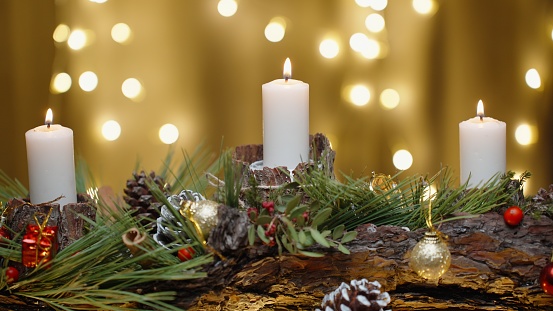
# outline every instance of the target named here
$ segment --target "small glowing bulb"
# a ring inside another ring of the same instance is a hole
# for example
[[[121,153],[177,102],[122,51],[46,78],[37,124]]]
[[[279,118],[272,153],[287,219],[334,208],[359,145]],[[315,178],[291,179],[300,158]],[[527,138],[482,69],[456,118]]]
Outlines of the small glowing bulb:
[[[395,152],[393,156],[393,163],[395,167],[399,170],[406,170],[408,169],[412,166],[413,162],[413,158],[410,152],[406,150],[402,149]]]
[[[368,7],[372,4],[370,3],[374,0],[355,0],[356,4],[361,7]]]
[[[279,42],[284,38],[286,31],[286,23],[284,19],[279,17],[276,17],[272,19],[271,20],[265,28],[264,34],[267,40],[271,42]]]
[[[400,101],[400,96],[398,92],[396,90],[392,89],[386,89],[384,90],[383,90],[380,96],[380,102],[383,108],[390,110],[395,108],[399,105]]]
[[[72,80],[68,73],[62,72],[63,73],[58,73],[52,80],[51,89],[53,93],[62,93],[67,92],[70,88],[72,84]]]
[[[529,145],[535,143],[536,141],[537,132],[534,127],[529,125],[530,124],[522,124],[517,127],[517,128],[515,132],[515,138],[517,142],[521,145]]]
[[[526,82],[529,87],[533,89],[539,89],[541,86],[541,79],[538,71],[534,68],[527,70],[525,77]]]
[[[369,14],[365,20],[365,25],[368,30],[374,33],[377,33],[382,31],[385,27],[385,20],[383,16],[377,13],[371,13],[373,14]]]
[[[366,86],[362,85],[359,84],[352,87],[349,93],[349,98],[350,102],[357,106],[363,106],[367,105],[370,100],[371,95],[369,90]]]
[[[412,0],[412,5],[415,11],[420,14],[424,15],[428,15],[434,13],[436,9],[436,6],[433,0]]]
[[[320,43],[319,47],[319,51],[322,56],[328,59],[330,59],[334,58],[338,55],[339,51],[339,44],[333,39],[325,39]]]
[[[87,43],[88,38],[84,30],[77,29],[77,30],[72,31],[68,38],[67,43],[70,48],[74,50],[79,50],[83,48]]]
[[[238,3],[234,0],[220,0],[217,7],[218,11],[221,16],[228,17],[233,16],[237,11]]]
[[[361,52],[362,56],[368,59],[375,59],[379,57],[381,51],[381,47],[379,42],[373,39],[368,39],[364,48]]]
[[[85,71],[87,72],[82,73],[79,78],[79,85],[83,91],[89,92],[94,90],[97,86],[98,84],[98,80],[97,76],[94,72],[90,71]]]
[[[159,133],[159,137],[161,141],[165,144],[172,144],[177,141],[177,140],[179,136],[179,131],[175,125],[171,124],[165,124],[160,128]]]
[[[380,11],[384,10],[387,6],[388,2],[387,0],[372,0],[372,2],[370,5],[372,9],[376,11]]]
[[[130,99],[136,99],[141,95],[142,91],[142,85],[137,79],[133,78],[127,78],[122,84],[122,92],[124,96]]]
[[[352,49],[357,52],[362,52],[369,43],[368,44],[369,39],[368,38],[365,34],[361,33],[355,33],[350,37],[350,41],[349,42]]]
[[[101,131],[104,138],[109,141],[113,141],[118,139],[121,133],[121,127],[118,122],[117,122],[113,120],[109,120],[103,124]]]
[[[64,24],[59,24],[54,31],[53,36],[54,41],[61,43],[67,41],[71,32],[69,26],[68,26]]]
[[[132,33],[131,29],[130,28],[127,24],[123,23],[118,23],[112,27],[111,34],[112,39],[116,42],[121,43],[121,44],[126,43],[130,40]]]

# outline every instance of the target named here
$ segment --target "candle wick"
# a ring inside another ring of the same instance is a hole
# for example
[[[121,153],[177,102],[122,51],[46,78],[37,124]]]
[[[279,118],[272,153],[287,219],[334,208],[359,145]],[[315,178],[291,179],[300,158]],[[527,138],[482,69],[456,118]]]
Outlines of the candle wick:
[[[285,81],[286,82],[287,82],[289,78],[290,77],[286,76],[284,77]]]
[[[483,121],[484,115],[480,114],[482,115],[479,115],[480,121]]]
[[[46,123],[48,130],[50,128],[51,124],[52,123],[48,122]]]

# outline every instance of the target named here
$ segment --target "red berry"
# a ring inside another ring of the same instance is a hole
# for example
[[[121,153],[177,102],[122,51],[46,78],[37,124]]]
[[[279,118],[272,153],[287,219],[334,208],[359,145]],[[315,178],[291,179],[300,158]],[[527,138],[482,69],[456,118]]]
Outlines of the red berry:
[[[511,226],[515,226],[519,225],[523,218],[524,214],[520,207],[516,206],[510,206],[505,212],[503,216],[506,223]]]
[[[542,270],[540,274],[539,283],[544,292],[550,295],[553,295],[553,262],[548,264],[542,269]]]
[[[309,216],[309,212],[305,211],[302,215],[306,222],[308,220]]]
[[[17,282],[19,277],[19,272],[16,268],[12,267],[8,267],[5,272],[7,280],[7,283],[10,283]]]
[[[195,253],[194,249],[192,247],[188,247],[186,248],[181,248],[178,252],[178,257],[182,262],[189,260],[193,258],[193,256]]]
[[[270,209],[274,209],[274,202],[272,201],[264,201],[266,202],[262,202],[262,207],[268,210]]]

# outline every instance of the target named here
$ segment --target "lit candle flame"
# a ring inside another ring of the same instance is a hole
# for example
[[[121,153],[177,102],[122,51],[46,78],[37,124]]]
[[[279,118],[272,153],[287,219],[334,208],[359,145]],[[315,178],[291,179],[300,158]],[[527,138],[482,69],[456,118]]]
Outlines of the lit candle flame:
[[[482,120],[485,115],[484,112],[484,108],[482,100],[479,100],[478,104],[477,105],[477,116]]]
[[[51,109],[49,108],[47,111],[45,121],[45,123],[49,129],[53,121],[53,113]]]
[[[289,58],[287,58],[284,64],[283,75],[283,77],[285,80],[286,81],[292,77],[292,72],[291,63]]]

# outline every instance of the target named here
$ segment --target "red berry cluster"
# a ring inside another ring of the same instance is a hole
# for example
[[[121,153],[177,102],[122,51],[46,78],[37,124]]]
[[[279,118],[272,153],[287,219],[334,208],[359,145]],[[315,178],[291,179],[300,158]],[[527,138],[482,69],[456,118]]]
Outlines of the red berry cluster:
[[[8,266],[5,271],[6,280],[8,284],[18,281],[19,275],[19,273],[18,269],[14,267]],[[11,240],[11,233],[6,227],[2,226],[0,228],[0,247],[6,245],[6,244],[7,243],[2,240]]]
[[[273,201],[266,201],[262,203],[262,207],[268,211],[269,213],[269,215],[273,215],[274,211],[274,206],[275,206]]]

